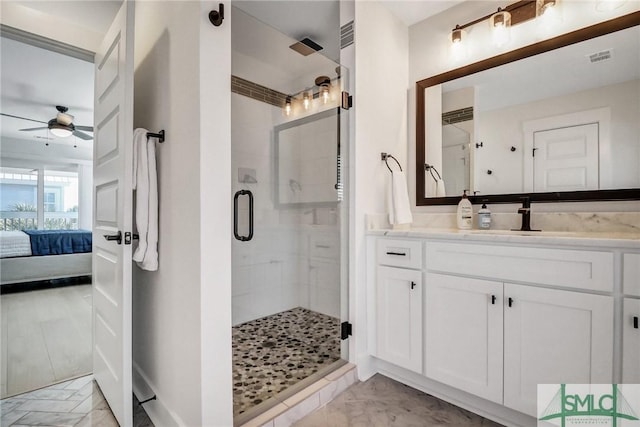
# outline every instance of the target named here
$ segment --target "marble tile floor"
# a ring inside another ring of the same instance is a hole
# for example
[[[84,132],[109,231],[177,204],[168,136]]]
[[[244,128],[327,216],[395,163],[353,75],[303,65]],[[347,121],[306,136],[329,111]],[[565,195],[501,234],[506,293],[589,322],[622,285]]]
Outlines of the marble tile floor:
[[[237,416],[273,397],[304,379],[320,371],[325,367],[340,359],[340,323],[339,319],[299,307],[293,309],[244,323],[234,327],[232,332],[234,396],[234,416]]]
[[[1,427],[54,426],[84,427],[89,426],[112,427],[118,427],[118,424],[100,390],[93,379],[92,375],[82,377],[53,385],[48,387],[0,400]],[[134,397],[134,427],[153,427],[152,422]]]
[[[500,427],[501,425],[424,393],[379,374],[366,381],[354,384],[328,404],[293,424],[294,427],[417,427],[421,426],[438,427],[443,426],[466,427]]]

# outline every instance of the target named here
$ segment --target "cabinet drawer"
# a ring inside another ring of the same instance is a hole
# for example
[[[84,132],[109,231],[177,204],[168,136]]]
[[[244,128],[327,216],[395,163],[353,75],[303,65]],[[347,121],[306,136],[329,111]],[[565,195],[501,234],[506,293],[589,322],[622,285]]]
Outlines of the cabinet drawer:
[[[587,290],[605,291],[609,292],[613,290],[613,253],[544,248],[518,247],[435,242],[427,242],[425,256],[427,270],[432,271],[469,275],[497,279],[559,286]]]
[[[393,266],[417,269],[422,269],[422,240],[377,239],[377,260],[378,264],[383,265]]]
[[[623,292],[628,295],[636,296],[640,296],[640,254],[633,254],[627,253],[623,255]]]

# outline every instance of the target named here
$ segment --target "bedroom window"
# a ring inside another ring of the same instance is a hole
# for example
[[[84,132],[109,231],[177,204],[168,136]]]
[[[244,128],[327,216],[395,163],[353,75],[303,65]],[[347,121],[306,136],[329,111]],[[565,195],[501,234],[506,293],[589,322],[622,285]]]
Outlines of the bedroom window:
[[[0,230],[8,231],[37,228],[37,202],[38,170],[27,169],[23,168],[16,168],[0,167]]]
[[[44,171],[44,201],[43,205],[44,213],[44,229],[52,230],[61,229],[78,229],[78,207],[79,203],[78,178],[78,173],[74,171],[73,172],[50,170],[48,169]]]
[[[11,231],[29,229],[45,229],[49,230],[70,229],[78,229],[79,185],[78,172],[57,170],[0,167],[0,230]],[[39,182],[41,186],[40,199],[38,188]]]

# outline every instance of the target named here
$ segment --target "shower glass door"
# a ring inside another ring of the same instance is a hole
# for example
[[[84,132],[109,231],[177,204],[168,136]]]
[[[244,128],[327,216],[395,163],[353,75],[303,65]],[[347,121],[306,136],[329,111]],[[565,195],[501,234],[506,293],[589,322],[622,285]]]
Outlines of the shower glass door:
[[[349,71],[317,52],[304,56],[290,48],[296,41],[234,6],[232,28],[232,181],[234,222],[232,294],[234,387],[234,414],[236,424],[240,424],[340,366],[346,358],[347,345],[341,339],[341,323],[347,317],[347,202],[344,166],[347,156],[346,132],[341,132],[348,112],[340,107],[343,83]]]

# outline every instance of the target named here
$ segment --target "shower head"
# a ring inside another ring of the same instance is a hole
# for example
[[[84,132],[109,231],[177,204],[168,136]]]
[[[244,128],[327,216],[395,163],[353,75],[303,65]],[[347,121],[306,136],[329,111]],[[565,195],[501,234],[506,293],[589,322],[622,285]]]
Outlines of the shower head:
[[[323,49],[324,48],[312,40],[308,38],[305,38],[291,45],[290,48],[304,56],[307,56]]]

